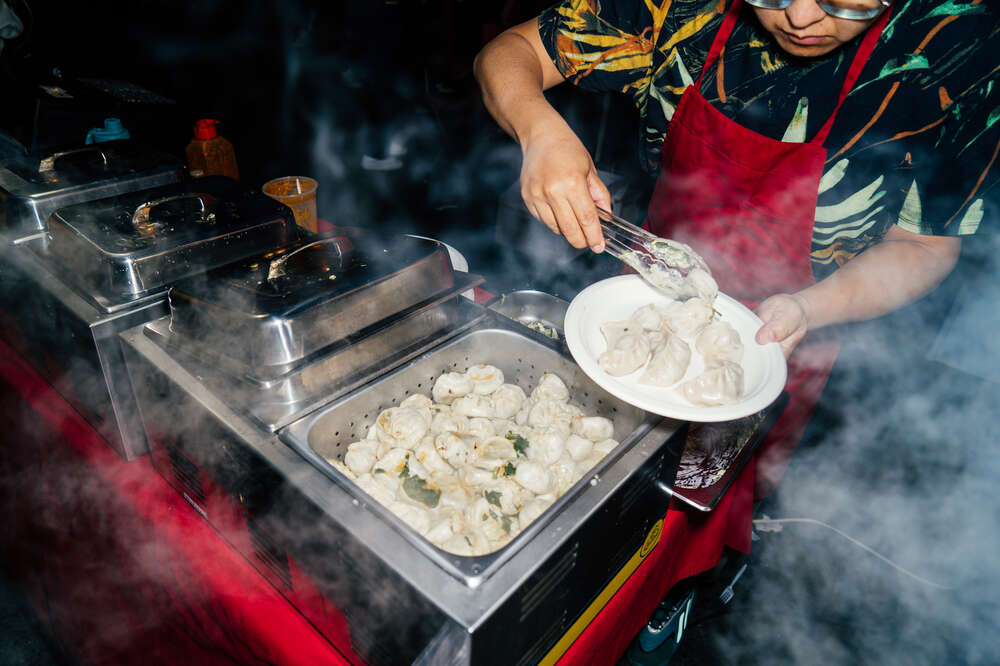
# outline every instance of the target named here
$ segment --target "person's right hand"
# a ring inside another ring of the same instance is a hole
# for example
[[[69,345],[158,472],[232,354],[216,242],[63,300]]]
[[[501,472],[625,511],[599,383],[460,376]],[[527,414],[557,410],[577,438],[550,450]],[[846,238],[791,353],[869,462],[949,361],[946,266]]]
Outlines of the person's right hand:
[[[560,119],[532,132],[532,136],[522,143],[523,159],[521,174],[521,194],[529,212],[555,233],[560,234],[575,248],[589,247],[596,252],[604,251],[604,241],[595,205],[611,211],[610,193],[599,177],[590,154],[570,127]]]

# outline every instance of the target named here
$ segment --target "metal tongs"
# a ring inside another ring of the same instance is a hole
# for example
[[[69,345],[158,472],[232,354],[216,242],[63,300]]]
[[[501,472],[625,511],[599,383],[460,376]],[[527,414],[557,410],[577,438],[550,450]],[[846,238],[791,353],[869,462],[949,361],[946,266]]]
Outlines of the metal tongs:
[[[598,206],[597,207],[605,240],[605,251],[632,268],[650,284],[673,298],[681,300],[698,297],[713,301],[718,292],[718,288],[706,263],[689,245],[656,236],[642,228]]]

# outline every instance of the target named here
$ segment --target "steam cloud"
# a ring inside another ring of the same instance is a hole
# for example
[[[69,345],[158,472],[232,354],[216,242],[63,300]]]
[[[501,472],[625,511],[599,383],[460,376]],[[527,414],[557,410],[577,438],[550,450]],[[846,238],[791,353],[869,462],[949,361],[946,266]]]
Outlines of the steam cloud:
[[[1000,465],[993,449],[994,416],[1000,406],[1000,386],[995,381],[1000,364],[997,354],[982,353],[995,346],[994,309],[1000,293],[993,284],[995,272],[980,260],[994,251],[996,239],[965,241],[968,249],[957,274],[927,299],[878,321],[853,325],[814,420],[775,494],[763,502],[758,511],[772,518],[803,517],[824,521],[877,551],[909,571],[944,588],[910,578],[832,532],[816,525],[783,525],[780,534],[759,530],[758,557],[751,559],[752,575],[741,580],[745,601],[719,632],[712,634],[711,650],[727,664],[750,658],[769,663],[810,664],[885,663],[929,664],[956,663],[996,663],[1000,650],[992,636],[1000,613],[996,592],[1000,587],[997,481]],[[954,320],[966,324],[960,330],[950,325]]]
[[[798,664],[881,663],[991,663],[999,658],[992,637],[999,617],[1000,557],[999,457],[992,451],[994,420],[1000,406],[998,356],[988,354],[996,329],[994,272],[970,259],[977,270],[967,288],[969,308],[984,308],[966,318],[990,328],[961,331],[951,343],[936,338],[941,322],[960,314],[933,299],[929,313],[914,307],[882,322],[854,326],[815,424],[766,510],[773,518],[805,516],[828,522],[916,572],[953,589],[938,590],[903,576],[833,534],[808,526],[787,526],[781,533],[762,535],[770,562],[765,575],[747,579],[753,614],[713,646],[728,664],[752,656],[763,662]],[[470,255],[470,270],[494,275],[496,284],[521,283],[552,272],[552,262],[543,255],[511,252],[495,237],[499,195],[516,181],[521,159],[516,144],[502,139],[483,114],[481,130],[455,139],[454,112],[427,102],[428,78],[390,77],[378,80],[381,110],[372,115],[367,104],[375,74],[356,58],[343,53],[319,55],[310,40],[312,15],[297,3],[284,6],[275,38],[287,57],[281,109],[281,135],[291,144],[303,128],[308,135],[308,164],[295,164],[319,180],[320,215],[340,224],[375,226],[440,237]],[[51,492],[75,494],[90,481],[67,469],[70,486]],[[193,45],[168,44],[162,59],[180,61]],[[981,356],[961,357],[978,339],[982,345]],[[316,547],[312,534],[283,536]],[[372,603],[388,612],[392,600],[378,598]],[[556,276],[553,290],[564,288]]]

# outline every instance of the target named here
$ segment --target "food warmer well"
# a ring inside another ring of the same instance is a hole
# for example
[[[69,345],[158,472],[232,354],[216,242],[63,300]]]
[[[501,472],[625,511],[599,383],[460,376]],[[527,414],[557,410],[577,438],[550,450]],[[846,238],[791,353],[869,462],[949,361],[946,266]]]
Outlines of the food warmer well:
[[[124,459],[130,460],[148,451],[125,366],[118,332],[168,313],[166,291],[175,280],[296,240],[300,232],[288,207],[231,179],[210,176],[61,207],[49,215],[46,232],[0,248],[0,329],[10,344],[77,409]]]
[[[605,393],[576,366],[564,345],[459,295],[480,280],[453,270],[445,248],[433,240],[348,230],[341,236],[294,244],[274,255],[254,257],[176,283],[170,291],[170,314],[120,333],[156,470],[352,662],[372,664],[529,664],[554,662],[582,630],[588,618],[657,544],[687,425],[645,413]],[[530,390],[547,371],[559,375],[586,414],[611,417],[619,445],[504,547],[487,555],[461,556],[440,550],[360,489],[327,460],[340,458],[383,410],[416,393],[428,394],[437,376],[481,363],[499,366],[508,381]]]

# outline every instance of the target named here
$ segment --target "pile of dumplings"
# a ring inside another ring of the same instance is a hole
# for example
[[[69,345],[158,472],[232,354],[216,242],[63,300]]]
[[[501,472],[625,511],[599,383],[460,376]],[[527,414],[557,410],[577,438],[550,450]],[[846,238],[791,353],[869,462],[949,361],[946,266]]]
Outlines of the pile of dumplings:
[[[671,301],[665,305],[647,304],[637,309],[628,320],[608,322],[600,326],[608,348],[598,357],[598,366],[612,376],[625,376],[641,370],[637,380],[641,384],[657,387],[672,387],[684,378],[691,363],[693,353],[701,354],[704,362],[704,372],[678,385],[678,392],[693,405],[716,406],[733,403],[742,397],[744,389],[744,371],[741,365],[744,349],[740,334],[730,323],[716,318],[711,302],[702,298],[692,298],[685,301]]]
[[[330,457],[328,462],[429,541],[447,552],[465,556],[483,555],[500,549],[533,521],[618,444],[611,419],[587,415],[571,401],[567,387],[557,375],[546,372],[528,395],[517,385],[505,382],[503,371],[491,365],[477,364],[462,372],[448,372],[437,377],[430,395],[414,394],[380,413],[364,439],[349,445],[342,461]]]

